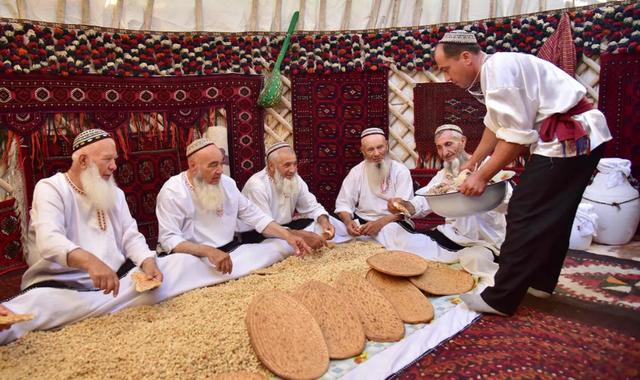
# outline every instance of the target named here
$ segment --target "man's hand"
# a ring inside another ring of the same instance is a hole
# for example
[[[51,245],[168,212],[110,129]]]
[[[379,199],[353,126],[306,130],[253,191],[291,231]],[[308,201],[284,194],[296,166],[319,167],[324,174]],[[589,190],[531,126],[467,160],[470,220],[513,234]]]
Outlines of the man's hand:
[[[361,236],[360,228],[361,228],[357,222],[353,220],[352,220],[347,224],[345,224],[347,228],[347,232],[352,236],[355,237]]]
[[[326,239],[319,235],[313,232],[307,231],[296,231],[300,234],[294,234],[301,237],[302,237],[305,242],[310,248],[315,249],[319,249],[327,245],[328,247]]]
[[[321,215],[318,219],[318,223],[321,225],[323,232],[327,230],[331,231],[331,235],[335,237],[335,229],[333,225],[329,222],[329,218],[325,215]]]
[[[14,315],[14,313],[3,305],[0,305],[0,316],[3,316]],[[6,330],[10,328],[12,326],[10,325],[0,325],[0,331]]]
[[[387,208],[390,213],[395,214],[399,214],[402,212],[394,206],[394,203],[397,203],[402,204],[403,201],[402,198],[389,198],[387,202]]]
[[[287,243],[293,248],[295,252],[295,256],[303,257],[307,254],[311,254],[311,249],[304,240],[304,239],[289,232],[286,239]]]
[[[207,257],[210,262],[215,266],[217,270],[223,274],[230,274],[233,269],[233,264],[230,256],[226,253],[218,249],[213,247],[208,247],[210,248],[207,252]]]
[[[466,178],[459,190],[463,194],[466,196],[475,197],[482,195],[485,189],[487,184],[487,180],[486,180],[479,175],[481,173],[475,173]]]
[[[415,214],[415,207],[409,202],[402,200],[402,198],[390,198],[387,203],[387,207],[389,212],[393,214],[401,214],[405,215],[405,213],[395,207],[394,203],[397,203],[401,205],[408,211],[410,215],[407,216],[409,216]]]
[[[94,256],[88,265],[87,270],[96,288],[103,290],[105,295],[113,292],[113,298],[117,297],[119,290],[119,279],[115,271],[110,268],[102,261]]]
[[[471,160],[468,160],[468,161],[461,165],[460,168],[460,172],[465,171],[463,170],[467,169],[472,172],[476,169],[475,168],[476,164],[472,163]]]
[[[119,290],[119,280],[115,271],[108,267],[105,263],[89,252],[79,248],[68,253],[67,258],[67,263],[69,267],[77,268],[85,270],[89,275],[93,282],[95,287],[104,291],[104,295],[113,292],[113,298],[117,297]]]
[[[379,220],[373,221],[368,222],[362,226],[360,228],[360,234],[366,236],[372,236],[377,234],[387,223],[381,218]]]
[[[163,280],[163,275],[157,266],[156,262],[154,257],[149,257],[143,261],[140,267],[146,275],[148,280],[154,279],[160,282]]]

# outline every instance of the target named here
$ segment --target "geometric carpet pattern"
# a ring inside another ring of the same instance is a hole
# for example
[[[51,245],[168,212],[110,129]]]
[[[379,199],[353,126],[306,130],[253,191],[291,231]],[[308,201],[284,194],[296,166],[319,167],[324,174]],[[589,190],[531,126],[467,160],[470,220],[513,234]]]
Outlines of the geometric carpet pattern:
[[[514,316],[507,318],[487,314],[458,335],[427,352],[414,364],[388,378],[404,380],[427,379],[631,379],[640,377],[640,341],[619,332],[585,323],[552,316],[538,310],[520,307]]]
[[[635,261],[618,259],[600,255],[595,255],[578,251],[570,251],[565,260],[558,284],[554,293],[554,298],[569,298],[578,302],[595,304],[601,306],[625,309],[640,314],[640,263]]]

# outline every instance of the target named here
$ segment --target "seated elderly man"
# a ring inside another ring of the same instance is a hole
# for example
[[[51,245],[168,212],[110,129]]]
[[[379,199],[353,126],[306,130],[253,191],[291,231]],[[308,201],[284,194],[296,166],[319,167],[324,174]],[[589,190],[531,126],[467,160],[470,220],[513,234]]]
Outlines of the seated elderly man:
[[[253,175],[247,182],[242,191],[245,196],[279,224],[288,228],[292,234],[302,237],[308,245],[315,249],[321,247],[334,236],[335,232],[334,224],[339,223],[335,218],[330,217],[322,205],[318,203],[316,197],[310,193],[307,185],[297,172],[298,161],[295,152],[288,143],[280,142],[272,145],[268,148],[266,156],[267,166],[261,171]],[[254,231],[242,234],[243,243],[246,239],[259,241],[265,239]],[[293,220],[294,210],[312,219],[305,218]],[[243,231],[247,229],[240,223],[239,230]],[[341,242],[338,238],[337,242]]]
[[[455,218],[447,218],[444,225],[439,226],[434,230],[425,232],[426,236],[422,239],[418,238],[412,239],[406,243],[416,246],[414,248],[406,247],[408,251],[419,250],[423,245],[422,240],[430,238],[449,251],[442,251],[446,256],[441,258],[447,260],[457,257],[454,252],[470,246],[482,246],[488,248],[497,256],[506,232],[506,221],[504,216],[511,193],[511,186],[508,186],[508,193],[503,203],[494,210],[481,214],[467,217]],[[447,124],[437,128],[435,134],[435,142],[438,154],[443,160],[443,169],[438,172],[425,188],[420,189],[417,193],[425,193],[443,181],[447,175],[458,177],[460,166],[464,164],[470,156],[465,150],[466,140],[461,128],[455,125]],[[392,204],[396,202],[400,203],[412,214],[412,218],[425,218],[431,211],[425,197],[417,196],[411,200],[389,199],[388,206],[389,211],[396,214],[401,212]]]
[[[387,199],[392,198],[413,199],[413,193],[412,182],[409,170],[402,164],[392,160],[388,153],[388,144],[383,131],[378,128],[368,128],[361,133],[361,151],[365,157],[364,161],[352,168],[344,180],[336,202],[336,213],[345,225],[336,225],[336,236],[349,239],[358,238],[375,241],[389,249],[395,249],[412,229],[410,225],[404,222],[402,216],[390,213],[387,208]],[[402,225],[394,222],[402,222]]]
[[[36,318],[30,321],[0,328],[0,344],[5,344],[32,330],[56,329],[88,317],[95,317],[127,307],[143,304],[152,304],[191,289],[191,284],[182,281],[178,265],[167,260],[156,264],[156,253],[150,250],[131,215],[123,192],[118,189],[113,177],[116,166],[117,152],[115,142],[107,132],[96,128],[78,134],[73,145],[72,165],[69,171],[42,180],[35,186],[27,243],[28,251],[27,262],[29,266],[22,279],[22,293],[4,303],[0,314],[14,313],[21,314],[36,313]],[[146,275],[146,279],[164,282],[157,290],[137,292],[132,275],[141,271]]]
[[[274,243],[275,238],[258,244],[241,244],[234,240],[235,227],[238,219],[258,231],[282,239],[291,246],[296,255],[302,256],[311,250],[302,238],[294,235],[276,223],[267,215],[240,193],[234,180],[223,174],[223,155],[219,148],[209,139],[202,138],[191,143],[187,149],[188,170],[170,178],[163,186],[157,198],[156,212],[159,224],[159,243],[162,249],[169,253],[184,253],[202,258],[207,265],[212,264],[219,273],[205,275],[217,282],[247,275],[250,270],[265,267],[283,259],[292,252],[283,244]]]

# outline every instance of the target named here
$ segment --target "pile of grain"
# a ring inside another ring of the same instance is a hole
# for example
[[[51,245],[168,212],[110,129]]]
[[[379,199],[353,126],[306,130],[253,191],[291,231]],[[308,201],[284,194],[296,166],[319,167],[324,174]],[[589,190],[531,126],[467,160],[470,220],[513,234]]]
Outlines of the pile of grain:
[[[86,320],[55,332],[31,332],[8,346],[0,347],[0,379],[97,379],[101,378],[122,379],[153,378],[158,379],[205,378],[220,373],[243,370],[257,372],[273,376],[260,362],[251,348],[245,325],[246,310],[253,297],[265,290],[276,289],[291,292],[300,284],[313,280],[331,284],[334,278],[343,271],[364,274],[368,269],[366,258],[385,249],[373,243],[357,241],[345,244],[338,244],[332,249],[324,249],[304,259],[292,257],[272,266],[272,274],[264,275],[253,274],[235,281],[193,291],[156,305],[131,308],[103,317]]]

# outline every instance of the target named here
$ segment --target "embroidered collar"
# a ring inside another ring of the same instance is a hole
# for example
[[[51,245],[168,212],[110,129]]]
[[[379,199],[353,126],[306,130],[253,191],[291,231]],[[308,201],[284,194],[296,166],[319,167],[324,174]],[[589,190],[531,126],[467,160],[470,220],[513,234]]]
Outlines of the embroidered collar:
[[[187,174],[187,172],[183,172],[182,175],[185,185],[194,193],[195,193],[195,189],[194,187],[189,180]]]
[[[82,190],[73,182],[68,174],[68,172],[65,172],[64,175],[66,180],[74,191],[83,196],[86,196],[86,193]]]

